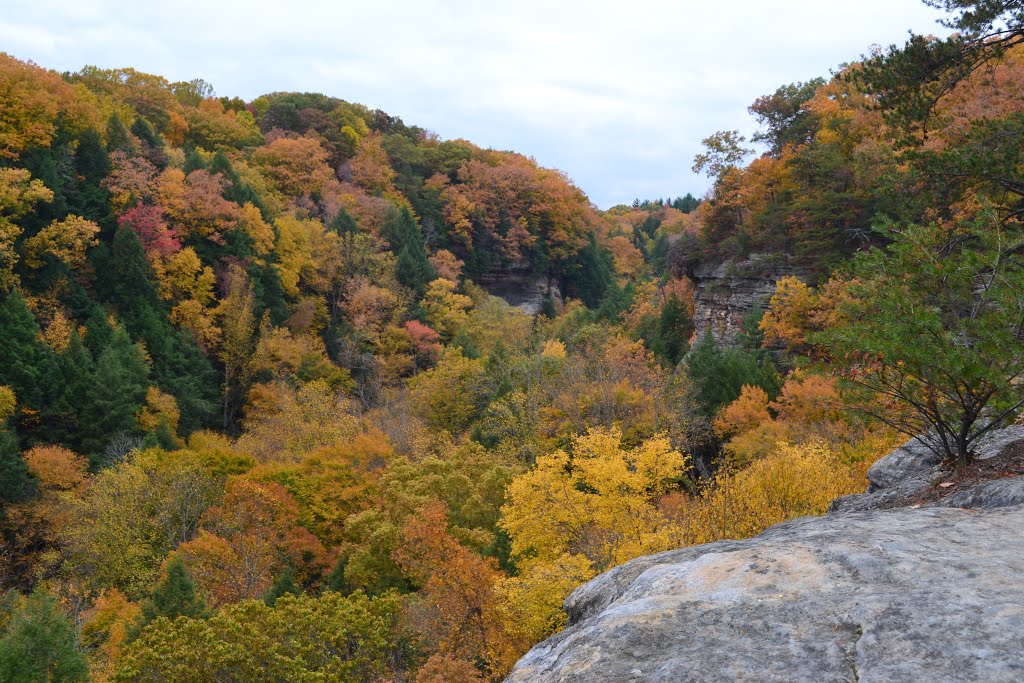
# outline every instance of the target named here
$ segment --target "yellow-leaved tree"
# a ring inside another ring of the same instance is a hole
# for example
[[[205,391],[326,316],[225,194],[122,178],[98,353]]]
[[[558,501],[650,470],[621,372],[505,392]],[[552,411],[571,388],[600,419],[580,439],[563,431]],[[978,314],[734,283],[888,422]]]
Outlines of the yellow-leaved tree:
[[[628,450],[622,446],[622,432],[615,427],[595,430],[573,438],[570,448],[539,457],[534,468],[510,483],[501,525],[511,538],[511,553],[521,569],[518,576],[504,580],[498,591],[504,596],[509,620],[530,639],[539,640],[565,624],[559,605],[569,592],[599,572],[633,558],[678,546],[673,521],[659,509],[660,499],[678,484],[689,457],[673,449],[666,436],[655,436]]]
[[[756,535],[774,524],[797,517],[824,514],[833,500],[844,495],[862,492],[864,488],[863,468],[852,466],[835,450],[822,440],[813,440],[807,443],[796,445],[777,443],[773,452],[739,471],[723,469],[700,498],[680,497],[680,501],[665,500],[666,511],[676,508],[675,516],[685,545],[693,545],[721,540],[746,538]]]

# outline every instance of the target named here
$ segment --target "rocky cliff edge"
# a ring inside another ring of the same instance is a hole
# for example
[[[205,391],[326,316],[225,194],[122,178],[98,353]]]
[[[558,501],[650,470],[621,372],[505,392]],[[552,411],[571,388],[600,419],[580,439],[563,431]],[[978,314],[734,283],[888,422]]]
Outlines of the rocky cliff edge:
[[[944,471],[938,458],[914,440],[878,462],[871,470],[869,493],[838,500],[827,517],[798,519],[775,526],[753,539],[720,542],[643,557],[609,571],[575,591],[565,603],[571,626],[531,650],[517,665],[507,682],[684,681],[1024,681],[1024,478],[1014,474],[1024,459],[1024,428],[1016,427],[995,433],[979,446],[978,474]]]

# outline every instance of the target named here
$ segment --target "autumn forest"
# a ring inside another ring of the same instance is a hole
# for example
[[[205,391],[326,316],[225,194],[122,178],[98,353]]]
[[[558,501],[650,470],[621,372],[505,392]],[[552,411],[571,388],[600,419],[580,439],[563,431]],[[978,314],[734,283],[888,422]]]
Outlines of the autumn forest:
[[[59,73],[0,52],[0,681],[499,681],[529,648],[565,626],[564,598],[595,575],[635,557],[687,545],[751,536],[786,518],[824,513],[834,497],[865,490],[865,469],[911,435],[926,433],[945,456],[967,463],[974,438],[1014,418],[1022,403],[1024,121],[1024,19],[1014,3],[949,2],[957,33],[862,55],[833,74],[781,86],[750,104],[758,135],[701,131],[706,151],[690,163],[714,184],[706,196],[643,199],[601,211],[565,175],[518,154],[445,139],[382,111],[321,94],[274,92],[249,101],[219,95],[205,81],[174,82],[129,68]],[[744,268],[772,285],[775,294],[717,319],[705,309],[736,271]],[[498,295],[512,290],[528,303],[513,306]]]

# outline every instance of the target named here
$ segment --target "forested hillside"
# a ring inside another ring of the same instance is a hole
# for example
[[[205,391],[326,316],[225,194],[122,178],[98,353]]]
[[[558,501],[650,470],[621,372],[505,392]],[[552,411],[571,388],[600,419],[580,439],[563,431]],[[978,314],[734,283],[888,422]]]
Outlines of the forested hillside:
[[[270,93],[249,102],[217,95],[205,81],[177,83],[127,68],[59,74],[0,53],[0,590],[0,680],[133,681],[212,680],[499,681],[528,648],[563,626],[562,599],[596,574],[639,555],[718,539],[750,536],[783,519],[823,512],[835,496],[862,491],[865,468],[909,435],[932,430],[935,448],[966,463],[973,440],[1019,408],[1024,291],[1020,232],[1024,70],[1019,10],[986,7],[958,15],[960,33],[947,40],[921,38],[850,64],[834,75],[786,85],[752,103],[759,155],[734,131],[711,135],[695,164],[715,182],[707,197],[641,201],[600,212],[566,176],[523,156],[441,138],[387,113],[315,93]],[[694,269],[756,256],[776,295],[744,314],[736,345],[694,335]],[[545,299],[536,316],[511,306],[483,288],[509,280],[540,283]],[[774,278],[772,264],[795,266],[807,277]]]

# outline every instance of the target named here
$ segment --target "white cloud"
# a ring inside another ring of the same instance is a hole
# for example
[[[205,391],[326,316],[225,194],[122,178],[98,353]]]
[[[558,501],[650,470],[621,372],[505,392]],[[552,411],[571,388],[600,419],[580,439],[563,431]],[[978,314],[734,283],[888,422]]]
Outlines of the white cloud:
[[[908,29],[938,34],[937,13],[917,0],[863,0],[855,5],[806,0],[696,2],[691,0],[562,0],[384,0],[361,4],[322,0],[143,3],[114,0],[68,3],[57,0],[37,0],[6,11],[0,21],[0,43],[7,52],[58,70],[75,70],[86,64],[133,67],[179,81],[200,77],[214,84],[219,93],[247,98],[278,90],[315,90],[382,109],[448,137],[464,137],[482,145],[519,151],[566,172],[602,207],[632,199],[704,192],[707,182],[688,170],[702,139],[718,129],[753,129],[745,108],[757,97],[785,83],[826,75],[830,69],[867,51],[870,45],[902,42]]]

